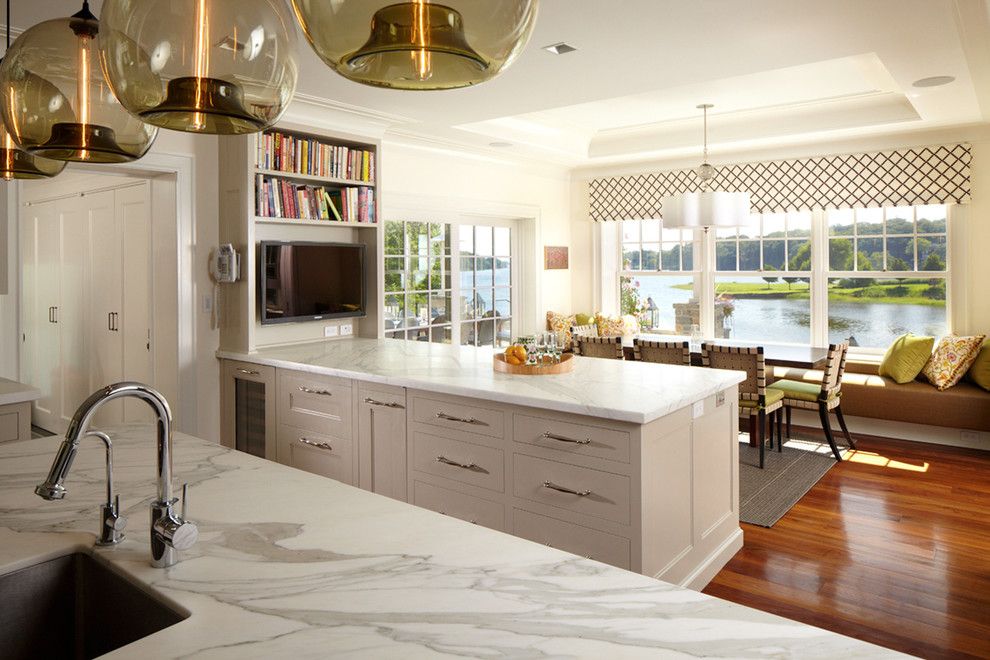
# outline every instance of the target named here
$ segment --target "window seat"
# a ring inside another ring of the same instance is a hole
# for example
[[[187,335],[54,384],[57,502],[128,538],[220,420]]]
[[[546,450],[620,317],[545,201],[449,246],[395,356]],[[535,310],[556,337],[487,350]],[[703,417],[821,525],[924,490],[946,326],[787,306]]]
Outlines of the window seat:
[[[845,415],[990,432],[990,393],[965,380],[942,392],[921,379],[900,385],[890,378],[878,376],[878,364],[848,361],[842,383],[842,410]],[[775,367],[773,373],[775,379],[785,378],[820,383],[823,376],[822,371]]]

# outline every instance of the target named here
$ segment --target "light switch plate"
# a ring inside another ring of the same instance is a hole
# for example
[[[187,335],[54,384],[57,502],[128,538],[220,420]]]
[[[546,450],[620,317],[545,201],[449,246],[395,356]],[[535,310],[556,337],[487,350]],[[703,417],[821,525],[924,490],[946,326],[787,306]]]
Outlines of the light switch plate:
[[[202,300],[202,313],[210,313],[213,308],[213,296],[209,294],[204,294]]]
[[[344,323],[339,326],[339,332],[340,336],[348,336],[353,335],[353,323]]]
[[[338,326],[334,325],[329,325],[324,327],[324,337],[336,337],[339,333]]]

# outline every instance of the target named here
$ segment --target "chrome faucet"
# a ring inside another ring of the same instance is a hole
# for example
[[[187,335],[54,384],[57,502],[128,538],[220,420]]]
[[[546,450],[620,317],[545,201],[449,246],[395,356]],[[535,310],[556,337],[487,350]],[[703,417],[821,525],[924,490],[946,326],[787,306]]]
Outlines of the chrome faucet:
[[[64,499],[66,492],[64,483],[76,454],[80,440],[91,433],[89,427],[92,418],[102,405],[113,400],[126,397],[136,397],[148,403],[156,414],[157,449],[157,499],[151,503],[151,566],[161,568],[172,566],[178,561],[178,551],[190,548],[198,538],[198,530],[195,524],[185,520],[186,488],[183,488],[183,515],[175,514],[174,506],[178,500],[172,497],[172,415],[166,399],[156,390],[138,382],[120,382],[105,387],[95,392],[78,408],[69,424],[65,437],[60,446],[46,481],[35,488],[35,493],[47,500]],[[108,504],[111,490],[112,471],[111,446],[103,434],[94,433],[107,444]],[[119,516],[119,506],[111,503],[114,516]],[[107,513],[103,511],[101,523],[105,526]],[[116,517],[111,522],[118,524]]]

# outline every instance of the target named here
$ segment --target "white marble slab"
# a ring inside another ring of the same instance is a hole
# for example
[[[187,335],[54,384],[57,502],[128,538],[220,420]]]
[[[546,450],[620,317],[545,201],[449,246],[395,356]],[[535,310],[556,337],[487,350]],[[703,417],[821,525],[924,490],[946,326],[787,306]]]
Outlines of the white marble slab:
[[[117,651],[115,658],[462,658],[466,657],[555,658],[784,658],[864,658],[899,657],[893,652],[473,525],[186,436],[176,435],[174,462],[178,482],[189,481],[189,514],[201,527],[200,541],[167,571],[148,566],[147,507],[154,494],[154,446],[151,427],[130,427],[114,432],[116,475],[123,506],[131,521],[122,546],[95,552],[191,613],[189,619]],[[33,487],[47,475],[58,437],[0,445],[0,573],[92,544],[103,487],[103,451],[96,440],[83,445],[67,481],[68,495],[62,502],[47,502],[34,495]]]
[[[40,398],[41,394],[40,390],[32,386],[4,378],[0,378],[0,405],[6,405],[32,401]]]
[[[502,402],[643,424],[673,412],[744,380],[744,374],[738,372],[576,356],[573,373],[549,376],[524,376],[496,373],[492,367],[493,349],[429,343],[355,338],[346,340],[316,342],[263,349],[250,354],[219,350],[218,357],[448,394],[492,399]]]

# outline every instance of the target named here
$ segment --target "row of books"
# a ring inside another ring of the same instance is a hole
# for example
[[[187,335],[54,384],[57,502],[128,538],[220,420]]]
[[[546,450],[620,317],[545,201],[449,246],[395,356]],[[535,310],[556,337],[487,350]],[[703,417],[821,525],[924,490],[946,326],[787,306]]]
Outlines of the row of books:
[[[257,215],[261,217],[370,223],[374,223],[376,214],[374,190],[367,187],[353,187],[331,188],[320,186],[298,184],[280,179],[258,174],[256,189],[256,205]]]
[[[258,168],[283,172],[305,174],[331,178],[338,178],[369,182],[375,181],[375,160],[373,151],[325,143],[319,141],[276,132],[262,133],[258,138],[256,160]]]

